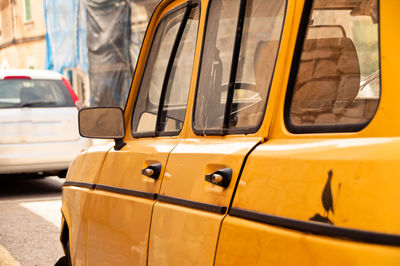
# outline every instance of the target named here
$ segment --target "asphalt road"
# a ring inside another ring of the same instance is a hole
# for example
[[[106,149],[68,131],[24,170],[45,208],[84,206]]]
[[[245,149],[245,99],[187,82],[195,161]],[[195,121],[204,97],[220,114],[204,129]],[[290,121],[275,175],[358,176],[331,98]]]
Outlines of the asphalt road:
[[[59,238],[61,215],[60,211],[61,205],[61,190],[64,180],[57,177],[47,177],[43,179],[30,179],[19,177],[5,177],[0,175],[0,266],[17,265],[37,266],[48,265],[53,265],[63,254],[63,250],[59,242]]]

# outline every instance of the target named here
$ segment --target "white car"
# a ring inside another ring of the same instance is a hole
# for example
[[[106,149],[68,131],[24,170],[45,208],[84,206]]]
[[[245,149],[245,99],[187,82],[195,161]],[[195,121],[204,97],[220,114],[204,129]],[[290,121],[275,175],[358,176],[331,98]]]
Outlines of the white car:
[[[42,176],[55,175],[64,176],[71,162],[79,152],[88,147],[92,143],[87,139],[80,137],[78,127],[78,117],[79,101],[70,84],[61,74],[51,71],[17,69],[19,70],[0,70],[0,174],[36,173]]]

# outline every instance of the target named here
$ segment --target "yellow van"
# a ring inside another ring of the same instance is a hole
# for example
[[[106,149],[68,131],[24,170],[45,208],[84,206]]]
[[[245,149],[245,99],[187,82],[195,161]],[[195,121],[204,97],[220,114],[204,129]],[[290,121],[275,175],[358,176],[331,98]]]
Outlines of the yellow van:
[[[81,136],[116,140],[92,147],[78,156],[69,169],[63,192],[61,241],[66,254],[64,261],[73,265],[372,265],[400,265],[400,125],[399,121],[400,75],[396,70],[400,61],[399,0],[165,0],[160,2],[151,18],[145,37],[125,109],[113,108],[92,108],[79,111]]]

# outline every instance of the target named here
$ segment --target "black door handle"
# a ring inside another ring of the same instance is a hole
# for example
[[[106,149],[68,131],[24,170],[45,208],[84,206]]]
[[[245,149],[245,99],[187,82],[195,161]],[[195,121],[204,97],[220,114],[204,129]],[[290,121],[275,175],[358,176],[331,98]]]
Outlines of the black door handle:
[[[149,177],[155,180],[157,180],[159,178],[161,171],[161,167],[162,169],[161,163],[155,163],[157,164],[153,164],[141,170],[142,175]]]
[[[206,181],[219,186],[226,188],[229,186],[232,176],[232,169],[230,168],[223,168],[225,169],[218,170],[211,174],[205,175],[205,179]]]

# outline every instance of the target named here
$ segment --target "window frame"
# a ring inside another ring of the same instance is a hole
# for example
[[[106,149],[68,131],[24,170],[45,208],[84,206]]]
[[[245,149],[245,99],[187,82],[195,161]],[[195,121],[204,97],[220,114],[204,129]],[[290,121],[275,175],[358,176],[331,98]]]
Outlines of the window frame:
[[[341,133],[358,132],[366,128],[376,115],[379,107],[382,96],[382,84],[381,51],[381,28],[380,5],[380,0],[377,0],[378,18],[378,62],[380,74],[380,86],[379,90],[380,94],[375,112],[368,121],[361,123],[337,124],[307,125],[294,125],[291,120],[290,113],[293,95],[300,63],[301,55],[303,50],[303,46],[305,41],[308,27],[308,23],[311,15],[313,5],[315,0],[308,1],[305,1],[302,15],[299,27],[294,51],[291,66],[284,104],[284,123],[288,131],[293,134],[328,133]]]
[[[252,134],[257,132],[263,123],[269,99],[272,83],[274,76],[282,42],[282,38],[285,26],[288,7],[288,0],[283,0],[285,5],[280,33],[278,48],[276,52],[273,69],[264,105],[262,118],[256,126],[247,128],[226,128],[227,123],[229,126],[230,110],[233,104],[234,90],[236,82],[237,71],[239,63],[239,56],[241,51],[242,35],[244,26],[248,0],[240,0],[240,4],[238,14],[233,52],[232,56],[232,60],[230,64],[230,70],[227,97],[227,102],[225,107],[224,116],[223,128],[219,129],[195,129],[195,117],[198,93],[199,91],[199,84],[203,61],[203,57],[210,11],[213,0],[209,0],[208,3],[202,39],[202,44],[199,63],[199,67],[197,75],[195,93],[192,111],[192,129],[195,135],[202,136],[210,135],[211,136],[223,136],[227,135]]]
[[[171,73],[171,69],[175,60],[177,52],[179,48],[186,25],[183,22],[188,21],[190,13],[193,8],[198,7],[199,20],[200,23],[201,10],[201,4],[200,0],[188,0],[188,1],[166,12],[158,22],[155,30],[152,36],[150,47],[146,56],[146,61],[144,65],[143,72],[141,75],[141,79],[135,99],[135,102],[133,106],[131,118],[131,133],[132,137],[137,138],[144,138],[164,136],[178,136],[181,132],[183,128],[185,121],[183,121],[181,129],[176,131],[158,131],[161,118],[160,111],[162,112],[164,105],[165,97],[168,87],[168,82],[170,78]],[[154,43],[154,38],[159,28],[161,22],[168,18],[169,15],[182,9],[185,9],[181,24],[178,29],[178,31],[173,44],[170,56],[168,60],[166,72],[164,78],[159,101],[157,109],[157,116],[156,121],[155,130],[151,132],[144,132],[140,133],[134,132],[133,123],[132,123],[139,96],[139,92],[143,81],[144,74],[148,65],[149,56],[152,50]],[[197,32],[196,43],[197,43],[200,24],[199,24],[197,28]],[[193,59],[193,62],[195,59],[196,46],[195,48]],[[185,115],[188,109],[188,104],[186,106]],[[150,25],[153,16],[148,24]],[[182,25],[185,25],[183,28]],[[137,59],[140,60],[140,57]],[[146,32],[147,35],[147,29]]]

